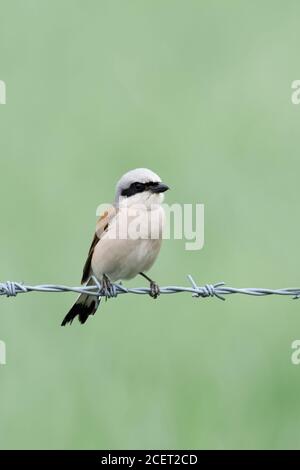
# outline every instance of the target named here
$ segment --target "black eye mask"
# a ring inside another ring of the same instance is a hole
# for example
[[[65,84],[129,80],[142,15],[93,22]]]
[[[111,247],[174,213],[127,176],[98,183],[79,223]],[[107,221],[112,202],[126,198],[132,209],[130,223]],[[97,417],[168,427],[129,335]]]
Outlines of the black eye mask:
[[[141,193],[145,191],[149,191],[153,190],[153,192],[157,192],[154,190],[159,186],[159,182],[146,182],[148,183],[133,182],[129,187],[125,189],[121,192],[121,196],[129,197],[134,195],[138,193]]]

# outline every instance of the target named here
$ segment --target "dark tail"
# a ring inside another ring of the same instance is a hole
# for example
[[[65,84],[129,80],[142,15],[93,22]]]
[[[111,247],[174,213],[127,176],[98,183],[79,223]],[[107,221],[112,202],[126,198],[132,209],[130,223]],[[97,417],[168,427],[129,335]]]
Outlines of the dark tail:
[[[62,321],[61,326],[65,326],[69,323],[71,324],[77,315],[81,324],[84,324],[89,316],[90,315],[94,315],[100,303],[100,299],[96,297],[85,294],[81,294],[78,298],[75,303]],[[94,283],[90,282],[87,284],[90,285]]]

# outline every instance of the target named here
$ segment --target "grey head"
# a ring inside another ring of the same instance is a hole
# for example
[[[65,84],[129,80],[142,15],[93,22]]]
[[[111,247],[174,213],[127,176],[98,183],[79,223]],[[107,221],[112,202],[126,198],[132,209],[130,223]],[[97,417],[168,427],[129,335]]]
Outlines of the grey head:
[[[166,184],[162,183],[161,178],[151,170],[144,168],[137,168],[124,174],[118,182],[116,188],[116,193],[115,202],[118,203],[125,200],[130,203],[142,202],[148,200],[150,196],[154,195],[159,196],[160,203],[162,200],[162,194],[170,188]]]

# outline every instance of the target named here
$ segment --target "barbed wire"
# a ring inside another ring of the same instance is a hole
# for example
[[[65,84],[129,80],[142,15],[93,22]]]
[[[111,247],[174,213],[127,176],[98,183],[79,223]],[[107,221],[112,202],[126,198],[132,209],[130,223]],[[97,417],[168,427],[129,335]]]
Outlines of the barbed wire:
[[[191,293],[193,297],[207,298],[208,297],[215,297],[220,300],[225,300],[225,296],[233,294],[238,294],[254,296],[267,296],[272,295],[289,296],[295,299],[300,298],[300,288],[282,288],[278,289],[258,288],[238,288],[226,286],[224,282],[220,282],[213,284],[206,284],[201,286],[197,285],[192,276],[188,275],[187,277],[191,285],[190,287],[178,286],[168,286],[160,287],[160,294]],[[32,292],[70,292],[81,293],[99,297],[116,297],[121,294],[150,294],[151,289],[146,287],[127,288],[120,283],[112,284],[111,290],[103,290],[100,284],[88,286],[72,287],[63,285],[47,284],[31,286],[18,282],[8,281],[0,283],[0,296],[14,297],[18,294]]]

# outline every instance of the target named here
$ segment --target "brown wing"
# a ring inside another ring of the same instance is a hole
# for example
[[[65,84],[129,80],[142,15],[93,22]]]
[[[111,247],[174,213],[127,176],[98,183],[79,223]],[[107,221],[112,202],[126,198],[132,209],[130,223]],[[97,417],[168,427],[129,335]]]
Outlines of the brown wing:
[[[88,256],[83,269],[83,273],[81,281],[82,284],[87,282],[91,274],[91,262],[95,247],[101,238],[102,234],[106,231],[109,225],[110,220],[115,216],[116,210],[114,206],[110,206],[99,218],[96,225],[96,230],[89,251]]]

